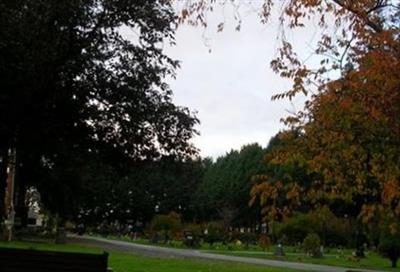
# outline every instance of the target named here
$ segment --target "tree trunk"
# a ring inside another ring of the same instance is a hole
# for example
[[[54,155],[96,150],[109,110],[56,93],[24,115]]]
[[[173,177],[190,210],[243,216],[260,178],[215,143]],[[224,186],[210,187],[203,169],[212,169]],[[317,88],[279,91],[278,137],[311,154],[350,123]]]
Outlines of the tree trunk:
[[[7,170],[8,160],[7,149],[5,146],[1,151],[0,155],[1,159],[0,166],[0,220],[2,221],[5,217],[5,194],[7,183]]]
[[[23,228],[27,227],[28,215],[28,208],[25,201],[26,195],[27,187],[24,181],[24,177],[20,170],[16,168],[16,177],[15,186],[16,190],[15,197],[15,204],[16,218],[18,218],[18,226],[19,228]]]

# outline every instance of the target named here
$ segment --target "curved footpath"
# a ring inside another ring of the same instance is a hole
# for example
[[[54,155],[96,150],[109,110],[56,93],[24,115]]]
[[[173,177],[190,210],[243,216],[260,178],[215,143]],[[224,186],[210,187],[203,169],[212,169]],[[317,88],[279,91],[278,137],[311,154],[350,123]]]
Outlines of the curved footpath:
[[[245,257],[222,255],[202,252],[197,250],[183,249],[168,248],[149,245],[145,245],[121,241],[112,240],[95,237],[70,235],[68,240],[72,243],[84,245],[95,246],[103,248],[105,250],[113,250],[127,252],[132,252],[148,256],[157,257],[184,258],[205,259],[219,261],[237,262],[250,264],[261,265],[272,267],[286,268],[307,271],[336,272],[344,272],[348,271],[355,272],[376,272],[379,270],[369,270],[322,265],[301,263],[262,259]]]

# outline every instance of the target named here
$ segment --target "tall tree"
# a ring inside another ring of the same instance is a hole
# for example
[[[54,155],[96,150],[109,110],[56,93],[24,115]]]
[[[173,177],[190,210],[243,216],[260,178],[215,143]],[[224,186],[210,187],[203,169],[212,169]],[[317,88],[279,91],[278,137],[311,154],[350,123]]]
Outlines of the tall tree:
[[[246,225],[251,226],[255,226],[259,221],[259,212],[256,208],[248,208],[249,191],[252,185],[252,177],[255,175],[260,175],[264,173],[266,169],[263,163],[264,149],[257,144],[250,144],[244,146],[238,151],[233,150],[224,156],[220,157],[212,164],[207,169],[196,193],[195,203],[196,203],[199,219],[208,220],[224,219],[224,217],[230,217],[225,219],[235,224],[242,226]]]
[[[194,193],[203,175],[204,167],[201,159],[195,160],[180,161],[171,157],[163,158],[157,161],[151,160],[142,161],[138,163],[131,163],[123,172],[114,166],[104,164],[103,160],[96,159],[96,156],[91,155],[91,159],[81,167],[83,180],[81,181],[83,193],[79,196],[77,205],[71,205],[77,209],[74,213],[76,219],[90,226],[98,226],[100,222],[107,224],[117,221],[122,225],[132,224],[132,222],[149,223],[155,214],[168,214],[172,212],[179,213],[184,221],[191,221],[194,217],[193,199]]]
[[[338,198],[358,203],[356,209],[367,218],[379,209],[377,205],[394,218],[400,214],[400,198],[398,141],[400,134],[398,114],[399,108],[400,80],[398,72],[400,51],[400,7],[398,1],[390,0],[313,0],[283,1],[265,0],[260,11],[261,21],[266,24],[271,19],[273,6],[279,2],[281,6],[280,21],[282,26],[280,36],[282,43],[276,58],[271,62],[271,66],[276,73],[293,81],[292,88],[272,97],[276,99],[285,98],[291,99],[299,93],[311,94],[304,110],[286,119],[285,122],[301,135],[293,140],[293,148],[278,154],[277,160],[295,160],[307,167],[309,172],[320,175],[308,189],[308,193],[303,192],[304,188],[297,183],[287,189],[267,187],[257,190],[265,205],[267,197],[276,197],[272,193],[280,190],[290,198],[293,206],[301,197],[312,195],[312,199],[327,200]],[[312,61],[310,66],[296,50],[296,45],[286,39],[285,31],[305,28],[311,20],[317,23],[320,29],[315,51],[319,65]],[[206,13],[212,10],[213,1],[201,1],[194,3],[188,3],[182,10],[181,20],[206,26]],[[232,1],[236,6],[237,11],[240,7],[240,1]],[[340,80],[335,80],[331,75],[340,75]]]
[[[394,117],[400,115],[398,88],[400,82],[398,75],[383,63],[368,58],[366,67],[362,66],[356,71],[351,71],[347,76],[359,78],[359,86],[353,84],[349,86],[346,78],[333,82],[326,87],[326,91],[316,96],[307,106],[311,118],[308,122],[301,124],[297,123],[301,136],[292,140],[292,144],[281,149],[273,156],[276,163],[286,163],[290,161],[296,161],[303,164],[307,171],[314,176],[309,186],[296,182],[286,187],[279,187],[280,193],[287,196],[295,196],[294,201],[288,205],[286,211],[293,209],[293,204],[306,201],[315,205],[333,204],[341,201],[352,208],[346,210],[354,215],[361,215],[365,223],[383,212],[396,223],[400,211],[399,200],[399,189],[398,184],[400,176],[399,122]],[[253,196],[261,196],[263,204],[271,204],[271,209],[275,211],[271,201],[278,196],[265,189],[267,185],[275,187],[267,180],[253,188]],[[373,76],[363,77],[364,69],[368,70],[375,66],[373,71],[379,74],[385,74],[385,78]],[[384,99],[374,100],[377,95],[389,96],[393,99],[389,103]],[[382,85],[386,87],[382,88],[376,88]]]
[[[0,5],[0,82],[2,89],[0,97],[1,150],[4,154],[9,148],[16,148],[20,184],[36,183],[38,166],[49,171],[69,165],[72,156],[87,152],[101,152],[110,148],[129,159],[158,158],[163,155],[182,157],[193,155],[197,150],[187,141],[196,133],[193,128],[198,121],[188,109],[172,104],[170,87],[164,82],[165,77],[174,76],[178,63],[164,54],[162,48],[162,42],[174,42],[175,14],[168,1],[126,1],[122,0],[102,1],[93,0],[77,1],[24,0],[14,1],[1,0]],[[130,31],[136,35],[134,39],[127,39],[123,31]]]

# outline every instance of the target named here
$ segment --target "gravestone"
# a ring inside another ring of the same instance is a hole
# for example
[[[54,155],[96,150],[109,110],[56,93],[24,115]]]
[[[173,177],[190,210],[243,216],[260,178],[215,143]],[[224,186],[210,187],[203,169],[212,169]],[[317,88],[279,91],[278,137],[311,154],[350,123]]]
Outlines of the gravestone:
[[[276,247],[274,255],[277,256],[285,256],[285,252],[284,254],[282,243],[281,245],[280,241]]]

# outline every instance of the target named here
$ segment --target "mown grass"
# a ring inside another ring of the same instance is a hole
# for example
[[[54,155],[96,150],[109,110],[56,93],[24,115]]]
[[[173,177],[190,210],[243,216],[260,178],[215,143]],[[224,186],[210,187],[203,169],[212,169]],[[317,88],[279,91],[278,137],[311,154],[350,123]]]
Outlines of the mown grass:
[[[206,252],[234,256],[249,257],[276,260],[285,261],[306,263],[327,265],[334,266],[346,267],[350,268],[383,270],[388,271],[397,271],[399,270],[391,268],[390,260],[385,259],[378,255],[374,253],[370,253],[364,258],[358,259],[351,257],[351,254],[338,255],[332,254],[326,254],[321,258],[314,258],[302,253],[288,253],[282,257],[274,256],[273,252],[269,252],[261,253],[263,252],[239,251],[211,250]]]
[[[351,257],[354,250],[348,249],[341,250],[340,254],[336,249],[328,249],[328,251],[323,258],[313,258],[305,254],[300,248],[287,246],[285,248],[286,256],[282,257],[274,256],[272,251],[274,247],[270,246],[269,251],[264,252],[258,245],[250,245],[249,248],[245,249],[243,244],[239,245],[233,243],[229,244],[216,243],[211,246],[207,244],[203,243],[199,249],[199,250],[207,252],[227,255],[257,258],[286,261],[336,266],[352,268],[381,270],[390,271],[399,271],[390,267],[391,265],[390,261],[373,252],[369,252],[366,258],[364,258],[357,260]],[[134,240],[128,237],[109,236],[107,238],[115,240],[121,240],[134,243],[155,245],[144,239],[138,239]],[[156,246],[176,248],[188,248],[180,241],[171,241],[167,244],[160,243]]]
[[[111,251],[109,257],[109,266],[112,267],[114,272],[198,272],[288,272],[299,271],[296,270],[273,268],[262,266],[250,265],[226,262],[211,261],[187,259],[173,258],[159,258],[145,257],[140,255]],[[0,247],[27,248],[37,250],[44,250],[70,252],[95,253],[99,253],[104,252],[99,248],[70,244],[62,245],[58,245],[48,242],[42,241],[40,242],[0,242]]]

